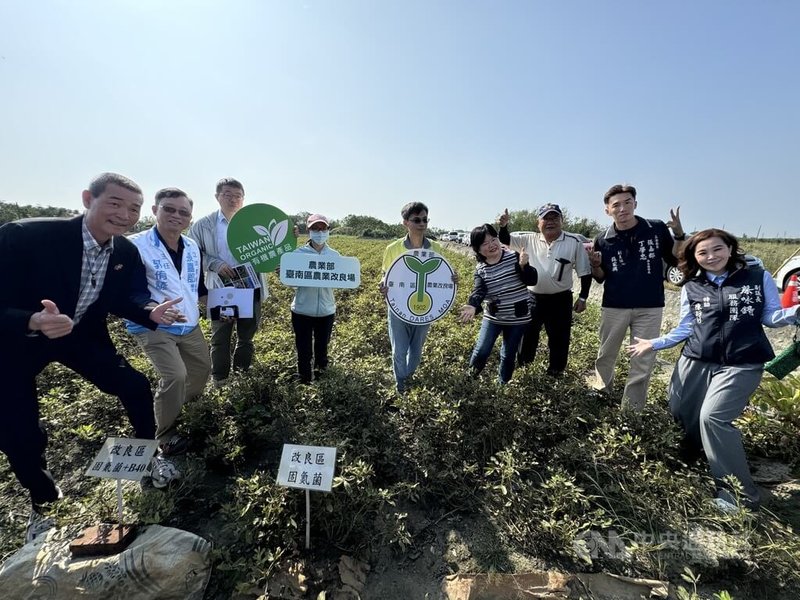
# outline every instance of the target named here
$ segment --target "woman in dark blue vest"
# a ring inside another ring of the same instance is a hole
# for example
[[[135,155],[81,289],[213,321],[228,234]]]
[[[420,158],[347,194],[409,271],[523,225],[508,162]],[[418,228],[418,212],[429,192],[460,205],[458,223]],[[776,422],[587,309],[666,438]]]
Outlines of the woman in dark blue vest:
[[[717,489],[715,504],[722,512],[738,511],[737,499],[724,479],[731,476],[739,479],[743,492],[740,503],[756,509],[760,502],[759,492],[750,475],[740,433],[732,423],[741,415],[761,380],[764,363],[775,357],[762,326],[779,327],[797,322],[797,306],[781,310],[779,294],[771,276],[761,268],[747,266],[735,237],[723,230],[707,229],[693,235],[686,244],[679,265],[685,277],[681,295],[681,319],[678,326],[662,337],[649,340],[637,338],[628,349],[633,356],[669,348],[686,341],[672,376],[669,391],[670,411],[685,430],[684,450],[697,456],[701,447],[705,452]]]

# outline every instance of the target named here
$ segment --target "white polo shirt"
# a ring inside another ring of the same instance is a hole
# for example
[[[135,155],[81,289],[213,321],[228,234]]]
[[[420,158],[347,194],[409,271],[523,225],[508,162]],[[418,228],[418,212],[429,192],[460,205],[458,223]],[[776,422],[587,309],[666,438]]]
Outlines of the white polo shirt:
[[[568,232],[562,232],[560,236],[549,244],[540,232],[519,234],[512,232],[509,247],[518,252],[526,251],[529,257],[529,263],[536,269],[538,276],[537,284],[528,288],[536,294],[553,294],[572,290],[573,276],[573,270],[580,277],[590,274],[591,270],[588,255],[580,238]]]

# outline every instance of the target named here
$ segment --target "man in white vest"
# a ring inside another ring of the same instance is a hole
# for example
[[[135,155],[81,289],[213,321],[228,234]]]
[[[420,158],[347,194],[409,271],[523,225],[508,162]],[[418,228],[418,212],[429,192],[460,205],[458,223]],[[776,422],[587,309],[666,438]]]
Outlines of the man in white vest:
[[[191,221],[193,204],[184,191],[176,188],[165,188],[157,192],[152,210],[156,218],[156,226],[129,238],[137,246],[145,266],[150,298],[160,303],[165,299],[183,299],[174,307],[182,313],[183,319],[169,325],[160,325],[154,332],[128,320],[127,325],[152,362],[160,377],[158,388],[154,396],[154,409],[157,427],[156,437],[164,454],[169,456],[184,453],[188,444],[186,439],[176,433],[176,422],[184,403],[202,393],[211,371],[208,345],[199,325],[199,301],[205,301],[207,291],[203,281],[203,271],[200,251],[196,242],[182,234]]]

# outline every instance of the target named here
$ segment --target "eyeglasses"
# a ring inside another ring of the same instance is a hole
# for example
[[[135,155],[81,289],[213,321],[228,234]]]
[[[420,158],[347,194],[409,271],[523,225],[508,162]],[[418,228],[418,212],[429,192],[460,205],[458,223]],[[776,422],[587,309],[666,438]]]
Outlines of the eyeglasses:
[[[480,248],[488,247],[494,244],[498,243],[498,238],[490,236],[487,236],[484,241],[484,242],[481,243]]]
[[[191,218],[192,214],[191,212],[184,209],[176,209],[175,207],[164,205],[160,205],[160,208],[168,214],[173,214],[178,213],[179,216],[186,218]]]
[[[242,200],[244,196],[242,195],[244,194],[235,194],[230,192],[226,192],[221,194],[221,197],[225,199],[226,200]]]
[[[412,223],[417,224],[425,223],[425,224],[429,223],[429,219],[426,217],[412,217],[407,220]]]

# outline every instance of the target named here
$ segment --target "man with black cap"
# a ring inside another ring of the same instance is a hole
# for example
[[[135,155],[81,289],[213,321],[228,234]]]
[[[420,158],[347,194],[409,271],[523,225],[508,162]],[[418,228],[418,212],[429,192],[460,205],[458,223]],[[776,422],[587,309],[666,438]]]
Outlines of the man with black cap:
[[[585,310],[592,278],[588,255],[581,239],[574,234],[563,231],[563,212],[557,204],[548,203],[538,209],[538,233],[508,233],[508,209],[499,218],[499,240],[515,251],[527,253],[531,264],[539,275],[536,285],[529,287],[532,306],[532,319],[525,334],[518,355],[519,366],[533,362],[543,325],[548,336],[549,357],[548,376],[560,377],[566,368],[568,358],[573,310],[578,313]],[[573,270],[582,281],[578,299],[573,303]]]

